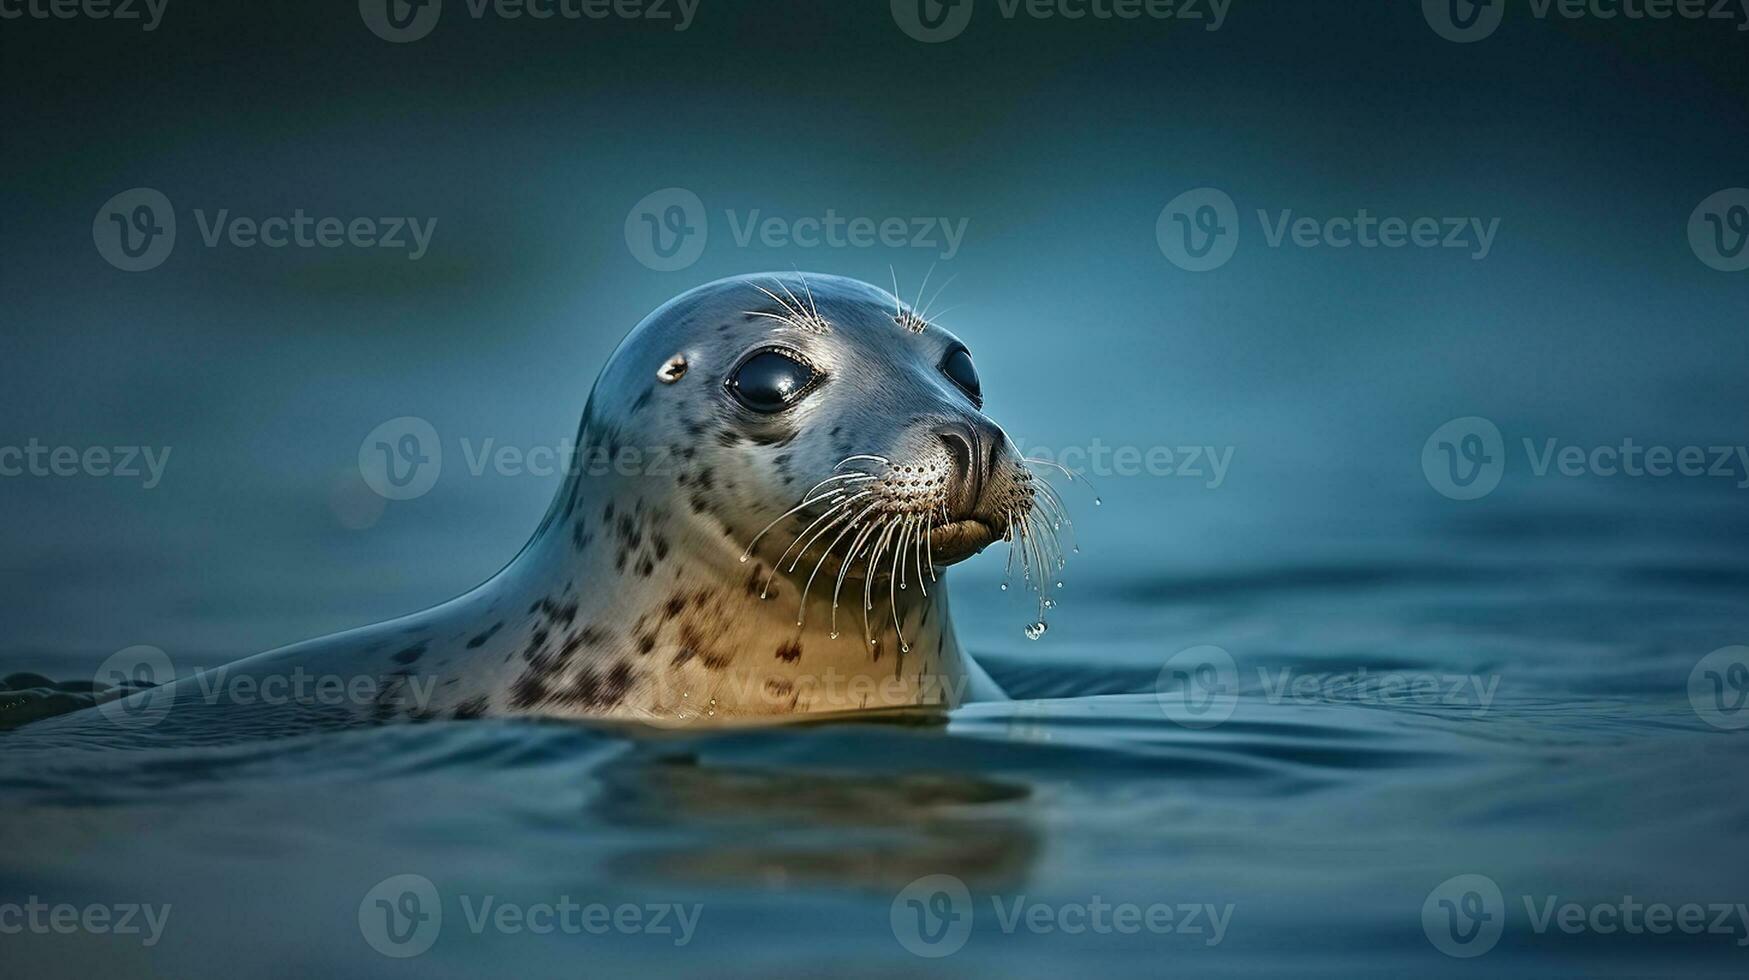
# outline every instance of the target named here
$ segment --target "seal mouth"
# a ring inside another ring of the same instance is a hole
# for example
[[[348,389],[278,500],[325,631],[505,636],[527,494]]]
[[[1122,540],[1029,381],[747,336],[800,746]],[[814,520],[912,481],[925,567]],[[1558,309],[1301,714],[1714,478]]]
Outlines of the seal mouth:
[[[929,546],[934,564],[941,566],[954,564],[974,556],[999,539],[1000,535],[986,522],[977,518],[965,518],[935,527],[929,534]]]

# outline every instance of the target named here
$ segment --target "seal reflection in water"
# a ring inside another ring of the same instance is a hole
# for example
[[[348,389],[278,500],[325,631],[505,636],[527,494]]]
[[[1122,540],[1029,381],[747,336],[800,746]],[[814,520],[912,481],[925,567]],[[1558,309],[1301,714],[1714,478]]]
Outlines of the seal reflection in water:
[[[689,724],[880,709],[942,708],[1001,694],[955,640],[943,569],[1007,539],[1012,573],[1039,590],[1040,620],[1061,563],[1062,502],[982,410],[982,392],[968,347],[892,293],[851,279],[795,273],[731,278],[692,289],[647,316],[615,350],[586,405],[571,473],[532,540],[505,570],[471,593],[418,615],[284,648],[219,669],[238,675],[366,676],[383,680],[369,704],[347,706],[368,721],[532,715]],[[192,678],[178,682],[177,705],[191,699]]]

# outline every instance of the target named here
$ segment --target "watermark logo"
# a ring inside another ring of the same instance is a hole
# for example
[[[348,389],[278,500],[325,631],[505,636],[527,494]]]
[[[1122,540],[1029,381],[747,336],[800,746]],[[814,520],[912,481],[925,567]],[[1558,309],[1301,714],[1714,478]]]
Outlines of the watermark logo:
[[[1236,450],[1236,446],[1200,445],[1194,444],[1141,446],[1128,444],[1110,445],[1097,438],[1085,446],[1071,445],[1058,448],[1032,444],[1020,437],[1014,443],[1023,456],[1055,464],[1076,474],[1104,478],[1127,478],[1136,477],[1179,478],[1199,481],[1208,490],[1220,489],[1229,474]]]
[[[1136,21],[1140,20],[1202,22],[1204,31],[1217,31],[1224,25],[1233,0],[994,0],[997,13],[1005,22],[1019,18],[1056,21]],[[892,0],[891,9],[894,20],[905,34],[927,44],[950,40],[964,31],[972,16],[974,0]]]
[[[1533,477],[1662,479],[1672,477],[1729,479],[1737,489],[1749,489],[1749,445],[1681,445],[1641,444],[1629,436],[1613,444],[1582,445],[1563,442],[1556,437],[1524,438],[1520,442],[1529,472]],[[1496,490],[1507,464],[1507,453],[1497,425],[1485,418],[1465,417],[1444,424],[1429,437],[1422,450],[1423,473],[1430,485],[1441,494],[1455,500],[1475,500]]]
[[[1234,714],[1239,698],[1239,679],[1237,667],[1231,655],[1219,646],[1201,645],[1179,651],[1167,660],[1156,681],[1156,696],[1163,711],[1169,720],[1184,727],[1195,729],[1212,728],[1226,721]]]
[[[157,725],[169,713],[175,696],[170,686],[177,676],[172,661],[163,650],[152,646],[140,645],[123,649],[107,658],[96,671],[93,680],[104,688],[130,690],[135,693],[101,702],[98,710],[112,722],[122,727],[143,728]]]
[[[92,236],[99,254],[115,268],[129,272],[140,272],[156,268],[168,258],[176,242],[176,217],[174,209],[166,196],[153,188],[138,187],[114,195],[98,211],[93,221]]]
[[[671,187],[653,192],[639,201],[627,215],[624,228],[625,240],[632,255],[645,266],[659,272],[677,271],[692,266],[702,254],[708,239],[708,223],[704,204],[697,194],[685,188]]]
[[[1514,905],[1522,904],[1525,922],[1534,935],[1659,936],[1674,934],[1724,937],[1739,949],[1749,945],[1749,905],[1728,902],[1672,904],[1660,901],[1646,902],[1627,894],[1616,900],[1588,902],[1565,900],[1559,894],[1523,894]],[[1507,926],[1508,908],[1498,883],[1480,874],[1464,874],[1446,880],[1430,892],[1422,907],[1422,925],[1431,945],[1448,956],[1465,959],[1482,956],[1496,947]]]
[[[442,471],[442,447],[436,430],[430,423],[419,417],[403,416],[382,423],[368,433],[358,448],[358,467],[364,482],[375,492],[388,500],[409,500],[425,495],[435,485]]]
[[[234,670],[228,665],[193,673],[188,680],[172,687],[178,676],[171,658],[158,648],[138,645],[118,652],[101,663],[93,678],[101,712],[117,726],[142,729],[162,722],[179,698],[190,704],[254,706],[369,709],[375,712],[403,711],[416,715],[429,714],[439,678],[402,669],[384,674],[313,673],[300,665],[281,671]],[[394,654],[396,665],[413,664],[425,651],[425,643],[410,643]]]
[[[438,938],[442,927],[442,906],[435,884],[423,875],[402,874],[387,878],[369,890],[360,903],[358,910],[358,923],[363,938],[375,951],[392,958],[410,958],[427,952]]]
[[[152,32],[160,25],[169,0],[0,0],[0,20],[14,20],[24,18],[39,20],[55,19],[68,20],[83,18],[94,20],[110,20],[120,22],[140,22],[142,32]]]
[[[1691,21],[1717,21],[1734,25],[1736,32],[1749,31],[1749,4],[1742,0],[1525,0],[1522,6],[1537,22],[1556,18],[1569,21],[1588,19],[1631,22],[1680,20]],[[1423,11],[1428,23],[1441,38],[1457,43],[1470,43],[1482,40],[1494,34],[1502,23],[1507,0],[1423,0]]]
[[[988,895],[996,928],[1006,937],[1025,932],[1035,935],[1136,935],[1144,932],[1164,936],[1174,936],[1207,948],[1223,943],[1236,908],[1233,903],[1186,902],[1182,903],[1109,901],[1097,893],[1083,900],[1041,900],[1024,894],[1004,895]],[[917,956],[932,959],[950,956],[965,946],[975,922],[972,896],[963,881],[953,875],[937,874],[918,878],[897,894],[888,913],[893,934],[903,947]]]
[[[1498,427],[1489,419],[1478,417],[1465,417],[1449,421],[1436,430],[1424,444],[1421,457],[1423,472],[1430,485],[1442,495],[1455,500],[1473,500],[1490,494],[1498,485],[1504,473],[1506,461],[1503,437]]]
[[[1273,705],[1291,702],[1308,705],[1348,703],[1387,705],[1410,704],[1436,708],[1467,709],[1480,716],[1489,712],[1502,678],[1498,675],[1468,675],[1396,671],[1374,672],[1362,667],[1346,672],[1323,672],[1301,673],[1288,666],[1274,672],[1259,666],[1257,672],[1265,700]]]
[[[1688,241],[1695,255],[1710,268],[1723,272],[1739,272],[1749,268],[1749,189],[1738,187],[1718,191],[1701,202],[1691,214],[1687,227]]]
[[[71,903],[49,903],[32,894],[24,903],[8,902],[0,904],[0,935],[16,935],[27,932],[38,935],[73,935],[138,936],[141,945],[148,948],[156,946],[161,939],[172,908],[171,904],[127,903],[75,905]]]
[[[687,31],[696,16],[699,0],[465,0],[463,13],[472,20],[479,21],[490,17],[500,20],[569,21],[619,19],[674,23],[673,31]],[[443,0],[360,0],[359,7],[361,17],[369,29],[381,39],[394,43],[407,43],[427,37],[436,26],[442,12]]]
[[[442,0],[358,0],[361,18],[374,35],[393,43],[405,43],[419,40],[429,35],[439,21],[442,11]]]
[[[878,247],[934,250],[942,261],[955,258],[964,240],[970,218],[939,216],[862,216],[842,214],[830,207],[823,214],[792,216],[769,214],[760,209],[723,211],[734,247],[866,249]],[[630,254],[646,267],[663,272],[687,268],[698,260],[709,237],[708,216],[701,199],[688,189],[675,187],[648,194],[628,212],[623,230]]]
[[[161,484],[173,446],[93,446],[48,445],[33,437],[24,444],[0,446],[0,477],[69,478],[78,476],[101,478],[139,479],[143,489],[152,490]]]
[[[1732,646],[1713,651],[1701,659],[1689,674],[1687,689],[1690,702],[1698,716],[1709,725],[1725,730],[1741,730],[1749,727],[1749,646]]]
[[[1500,217],[1418,215],[1414,216],[1377,215],[1367,208],[1323,217],[1298,214],[1291,208],[1273,210],[1260,208],[1255,211],[1263,244],[1273,250],[1397,250],[1405,248],[1465,251],[1472,261],[1481,261],[1490,256],[1502,223]],[[1167,204],[1156,220],[1156,240],[1161,250],[1174,265],[1191,272],[1207,272],[1227,264],[1238,247],[1240,238],[1239,216],[1232,198],[1222,190],[1206,187],[1184,192]]]
[[[493,895],[457,895],[463,928],[475,936],[491,932],[506,935],[604,935],[609,933],[667,937],[676,948],[689,945],[702,918],[703,904],[655,903],[650,904],[581,902],[566,894],[554,900],[531,903],[510,902]],[[372,948],[391,958],[411,958],[425,953],[437,940],[444,924],[443,898],[431,880],[419,874],[403,874],[384,879],[366,893],[357,910],[360,933]]]
[[[1233,257],[1239,242],[1239,220],[1236,206],[1232,198],[1222,191],[1209,186],[1183,192],[1168,203],[1157,218],[1156,236],[1159,247],[1168,260],[1185,271],[1204,272],[1220,268]]]
[[[409,261],[417,261],[427,254],[438,220],[397,216],[344,218],[335,216],[315,217],[298,208],[289,215],[274,215],[263,218],[234,215],[228,207],[212,212],[197,207],[192,211],[201,242],[208,250],[226,246],[242,249],[263,248],[335,249],[344,247],[406,251]],[[168,197],[151,188],[135,188],[112,197],[98,212],[93,221],[93,239],[100,256],[120,270],[135,272],[150,270],[163,263],[177,243],[177,217]]]
[[[974,910],[969,890],[962,880],[952,875],[936,874],[917,878],[898,893],[890,907],[890,924],[896,938],[903,947],[920,958],[939,958],[954,954],[967,943],[974,921]]]
[[[913,39],[925,43],[937,43],[951,40],[963,32],[971,20],[974,6],[973,0],[891,0],[891,10],[893,18],[902,31]]]
[[[1504,16],[1505,0],[1422,0],[1423,13],[1428,23],[1439,36],[1455,43],[1470,43],[1482,40],[1492,35],[1501,25]]]
[[[1503,933],[1506,913],[1504,897],[1498,885],[1489,877],[1477,874],[1463,874],[1446,880],[1430,892],[1423,904],[1421,917],[1424,931],[1431,944],[1445,955],[1460,959],[1481,956],[1493,949]]]

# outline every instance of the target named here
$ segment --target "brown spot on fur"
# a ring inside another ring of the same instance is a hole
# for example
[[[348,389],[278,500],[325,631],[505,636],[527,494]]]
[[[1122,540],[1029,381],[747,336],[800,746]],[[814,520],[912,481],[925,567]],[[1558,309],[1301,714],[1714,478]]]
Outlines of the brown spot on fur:
[[[460,703],[454,708],[453,717],[457,720],[467,720],[483,716],[489,704],[488,700],[484,695]]]
[[[789,663],[794,663],[798,661],[802,653],[802,649],[799,641],[793,640],[786,642],[778,647],[775,655],[777,659]]]
[[[515,708],[528,708],[536,705],[548,698],[548,689],[538,676],[526,673],[513,684],[511,692],[511,703]]]

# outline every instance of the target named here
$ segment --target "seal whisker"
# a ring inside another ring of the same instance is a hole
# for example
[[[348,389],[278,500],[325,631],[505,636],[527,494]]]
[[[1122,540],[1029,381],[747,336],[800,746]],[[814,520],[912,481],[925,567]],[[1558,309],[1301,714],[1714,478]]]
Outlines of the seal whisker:
[[[839,468],[852,461],[859,460],[870,460],[875,461],[887,466],[891,466],[891,460],[885,457],[871,454],[858,454],[849,456],[842,460],[834,466],[834,470]]]
[[[884,522],[880,536],[865,565],[865,588],[863,613],[865,621],[865,637],[872,647],[876,642],[869,619],[869,613],[873,610],[872,593],[876,567],[883,556],[895,526],[896,518],[889,516]]]
[[[763,286],[754,283],[752,285],[782,307],[792,317],[800,316],[800,312],[796,309],[786,300]],[[773,282],[778,282],[774,278]],[[780,287],[783,285],[779,282]]]
[[[811,590],[812,584],[826,560],[830,557],[840,541],[853,530],[858,527],[859,522],[875,505],[870,505],[870,507],[852,519],[839,530],[838,534],[821,554],[802,591],[798,616],[798,626],[805,617],[807,596]],[[836,594],[833,603],[834,611],[836,607]]]
[[[899,649],[901,654],[908,652],[909,648],[904,636],[897,607],[897,583],[904,554],[906,541],[905,534],[909,531],[912,518],[906,517],[900,533],[899,542],[895,550],[892,569],[889,575],[889,602]]]
[[[872,494],[875,491],[862,491],[837,504],[818,518],[802,532],[802,536],[806,536],[826,518],[836,514],[841,518],[849,513],[848,508],[857,500]],[[805,544],[790,565],[789,570],[793,572],[809,548],[838,521],[834,520],[831,525],[821,529],[816,535]],[[787,552],[778,559],[780,565]]]
[[[799,297],[796,296],[786,283],[779,279],[774,280],[794,304],[794,309],[799,319],[807,315],[807,309],[802,303]]]
[[[790,565],[788,571],[793,572],[810,547],[834,527],[852,516],[848,509],[837,515],[833,520],[820,530],[816,536],[803,546],[796,558]],[[796,626],[802,626],[805,618],[806,604],[806,596],[805,591],[799,600]],[[768,576],[765,588],[769,589],[772,579],[778,573],[775,566]],[[830,550],[830,546],[826,551],[822,553],[820,560],[822,563]],[[843,529],[847,530],[852,524],[845,524]],[[837,539],[833,539],[835,545]]]
[[[809,311],[813,318],[820,319],[820,317],[816,303],[809,284],[805,274],[796,269],[797,276],[801,279],[808,301]]]
[[[1061,472],[1072,482],[1078,481],[1086,485],[1090,492],[1095,493],[1094,503],[1096,507],[1101,505],[1102,501],[1095,486],[1091,480],[1083,474],[1079,474],[1057,462],[1047,459],[1028,457],[1021,457],[1022,462],[1029,465],[1052,467]]]
[[[836,624],[836,617],[839,604],[839,594],[845,581],[850,567],[856,556],[876,527],[872,524],[864,524],[856,537],[839,569],[833,595],[831,637],[835,639],[838,635]]]
[[[763,528],[750,542],[740,558],[741,562],[745,563],[750,557],[759,540],[774,527],[785,519],[820,501],[835,499],[835,495],[847,492],[844,488],[834,488],[818,496],[805,499],[799,504],[780,515]]]
[[[779,557],[768,574],[766,581],[761,593],[761,599],[766,598],[771,585],[782,566],[783,562],[802,540],[820,524],[835,515],[841,519],[849,513],[848,509],[854,501],[870,494],[874,491],[864,491],[847,499],[838,502],[808,525]],[[790,564],[789,571],[793,572],[810,546],[838,521],[833,520],[812,539],[803,545],[795,560]]]
[[[912,549],[913,557],[920,593],[923,597],[928,598],[927,588],[923,582],[922,559],[923,550],[927,546],[928,534],[933,528],[933,517],[929,513],[918,517],[916,530],[917,536]]]
[[[934,515],[932,511],[928,516],[929,525],[925,535],[925,544],[927,552],[927,564],[932,582],[937,581],[935,567],[933,560],[932,533],[934,529]]]
[[[945,290],[957,277],[957,272],[945,281],[932,296],[929,302],[925,304],[919,316],[923,320],[927,322],[930,320],[929,311]]]
[[[932,263],[920,285],[917,295],[912,304],[912,309],[916,310],[921,303],[924,292],[935,267],[935,263]]]

